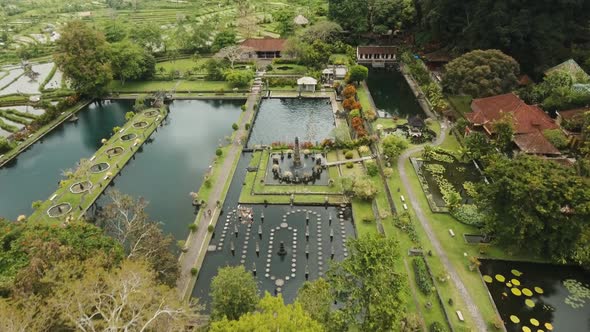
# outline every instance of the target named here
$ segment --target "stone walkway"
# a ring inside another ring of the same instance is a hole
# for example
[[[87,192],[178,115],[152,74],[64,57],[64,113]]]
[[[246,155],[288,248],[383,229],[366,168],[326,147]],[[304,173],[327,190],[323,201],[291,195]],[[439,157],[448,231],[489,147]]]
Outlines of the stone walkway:
[[[374,159],[374,157],[372,156],[365,156],[367,157],[358,158],[354,159],[344,160],[333,162],[329,162],[325,164],[327,167],[340,165],[350,163],[348,162],[354,163]]]
[[[177,287],[181,298],[187,298],[190,294],[194,286],[195,278],[191,273],[191,268],[202,265],[201,264],[210,239],[208,229],[209,224],[214,225],[220,213],[220,207],[217,207],[217,201],[221,202],[221,207],[225,198],[223,191],[227,181],[232,181],[231,176],[236,160],[239,159],[242,151],[242,144],[237,140],[241,137],[247,137],[247,132],[245,129],[245,124],[250,121],[253,114],[258,94],[253,92],[248,98],[246,103],[247,108],[243,115],[239,124],[239,129],[236,133],[232,146],[223,162],[215,180],[208,199],[206,209],[212,209],[212,214],[210,218],[204,210],[195,222],[198,226],[197,231],[190,234],[186,243],[188,251],[182,254],[179,259],[180,269],[180,275],[177,281]]]
[[[398,160],[397,166],[401,179],[403,185],[406,189],[408,196],[409,203],[414,210],[421,225],[428,237],[430,243],[446,269],[454,285],[458,290],[461,297],[466,305],[477,331],[487,331],[486,323],[467,289],[447,255],[440,242],[432,229],[428,220],[418,201],[417,196],[412,187],[405,169],[405,165],[410,156],[422,150],[424,146],[419,146],[405,151]],[[449,130],[447,121],[441,124],[441,133],[433,145],[441,145],[447,135]]]

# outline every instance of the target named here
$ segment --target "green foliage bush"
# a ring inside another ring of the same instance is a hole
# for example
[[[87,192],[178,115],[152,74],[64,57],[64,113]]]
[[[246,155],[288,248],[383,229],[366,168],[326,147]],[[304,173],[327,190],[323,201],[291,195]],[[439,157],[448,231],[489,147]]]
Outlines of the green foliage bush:
[[[241,104],[241,109],[242,111],[246,111],[247,107],[246,103],[245,105],[244,103],[242,106]]]
[[[233,123],[232,125],[232,129],[235,131],[239,129],[239,127],[237,123]]]
[[[412,263],[413,263],[415,278],[416,284],[422,293],[429,295],[432,291],[433,285],[432,280],[428,272],[424,259],[420,257],[421,258],[415,258]]]
[[[250,123],[246,123],[245,125],[245,129],[248,130],[250,129],[251,125]]]
[[[195,232],[198,228],[197,224],[191,223],[188,227],[191,232]]]
[[[459,222],[470,225],[478,226],[482,225],[485,216],[480,212],[476,205],[470,204],[464,204],[450,210],[451,215],[456,218]]]
[[[213,225],[209,225],[207,229],[209,233],[212,233],[214,231],[214,227]]]
[[[194,267],[192,268],[191,269],[191,274],[192,276],[196,276],[198,274],[199,270],[198,268]]]
[[[15,146],[4,137],[0,137],[0,153],[4,153],[9,151]]]
[[[408,212],[404,212],[394,216],[394,225],[398,228],[402,230],[403,232],[407,233],[413,243],[419,244],[419,238],[416,230],[414,225]]]
[[[364,163],[367,171],[367,174],[372,177],[373,176],[377,175],[379,171],[378,167],[375,161],[371,160],[368,161]]]
[[[355,110],[350,111],[349,116],[351,119],[356,117],[360,117],[360,111],[357,109],[353,109]]]
[[[221,148],[217,148],[216,150],[216,154],[217,156],[221,156],[223,153],[222,149]]]
[[[429,328],[429,332],[445,332],[447,331],[442,324],[437,321],[436,321],[432,323]]]
[[[345,164],[348,169],[352,169],[354,166],[355,165],[351,162],[348,162]]]
[[[558,149],[563,149],[567,147],[569,142],[569,141],[563,132],[559,129],[554,129],[552,130],[547,130],[543,131],[543,134],[548,141],[552,144]]]
[[[345,158],[347,159],[351,159],[355,156],[354,155],[352,151],[347,151],[345,154]]]

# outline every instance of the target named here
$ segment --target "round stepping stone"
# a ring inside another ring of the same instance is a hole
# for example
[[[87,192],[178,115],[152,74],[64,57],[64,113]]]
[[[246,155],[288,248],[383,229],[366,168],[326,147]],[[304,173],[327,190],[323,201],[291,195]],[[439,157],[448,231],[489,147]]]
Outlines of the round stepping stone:
[[[269,267],[268,269],[267,267],[266,272],[269,273],[270,271]]]
[[[270,276],[267,272],[265,275],[266,278],[269,278]]]
[[[271,276],[270,278],[271,280],[275,280],[277,278],[275,276]]]
[[[295,278],[296,276],[295,272],[294,274],[293,272],[291,275],[292,278]]]
[[[296,267],[296,264],[294,263],[293,262],[291,266],[294,268]]]
[[[295,270],[297,269],[293,268],[292,267],[291,272],[295,273],[297,271]]]
[[[246,255],[242,255],[242,259],[245,259],[246,257]]]
[[[270,257],[269,259],[268,257],[267,262],[270,263],[271,261]]]
[[[292,230],[294,229],[290,226],[289,225],[288,230]]]
[[[293,263],[297,260],[293,258],[292,261]]]
[[[284,280],[279,278],[280,279],[276,279],[275,284],[278,287],[284,286]]]
[[[245,264],[245,260],[242,259],[240,262],[243,266],[244,262]]]

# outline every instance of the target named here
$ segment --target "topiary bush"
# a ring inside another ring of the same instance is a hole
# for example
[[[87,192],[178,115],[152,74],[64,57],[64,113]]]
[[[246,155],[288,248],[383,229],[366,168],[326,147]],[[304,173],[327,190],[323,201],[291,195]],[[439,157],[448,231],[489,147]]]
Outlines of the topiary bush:
[[[352,162],[347,162],[346,164],[346,168],[351,169],[355,166],[354,165]]]
[[[355,156],[354,155],[352,151],[347,151],[345,154],[345,158],[347,159],[351,159]]]
[[[245,129],[248,130],[250,129],[251,125],[250,123],[246,123],[245,125]]]
[[[191,267],[191,274],[192,276],[196,276],[197,275],[199,271],[198,268],[193,267],[192,269]]]
[[[418,287],[425,295],[429,295],[432,291],[433,285],[432,281],[428,272],[423,258],[417,258],[413,260],[414,273],[415,275],[415,280]]]
[[[222,149],[221,148],[217,148],[216,150],[216,154],[217,156],[221,156],[223,153]]]
[[[235,131],[239,129],[239,127],[237,123],[233,123],[232,125],[232,129]]]
[[[188,227],[191,232],[195,232],[198,228],[198,225],[193,223],[188,226]]]
[[[241,109],[242,111],[246,111],[247,107],[246,104],[242,104],[244,105],[241,105]]]
[[[209,225],[207,230],[208,230],[209,233],[212,233],[214,230],[214,226],[213,225]]]

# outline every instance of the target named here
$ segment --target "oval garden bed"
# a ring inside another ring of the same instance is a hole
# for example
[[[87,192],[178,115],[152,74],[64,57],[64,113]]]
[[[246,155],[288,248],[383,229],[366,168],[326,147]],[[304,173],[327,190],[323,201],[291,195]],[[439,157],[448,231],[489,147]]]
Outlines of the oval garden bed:
[[[138,136],[134,133],[129,133],[131,134],[127,134],[120,137],[121,140],[123,141],[127,141],[135,139]]]
[[[93,184],[89,181],[82,181],[80,182],[74,183],[74,184],[70,186],[70,192],[76,194],[78,194],[89,191],[93,186]]]
[[[144,115],[147,117],[154,117],[158,115],[159,113],[159,112],[155,110],[152,110],[144,112]]]
[[[110,167],[110,165],[108,163],[104,162],[96,164],[90,167],[90,172],[95,173],[100,173],[105,171],[109,169]]]
[[[148,122],[144,121],[139,121],[141,122],[137,122],[133,123],[133,126],[136,128],[144,128],[148,126]]]
[[[124,148],[123,148],[119,146],[111,148],[106,151],[107,155],[110,157],[116,156],[121,154],[124,152]]]
[[[49,208],[47,212],[48,216],[54,218],[59,217],[65,215],[71,211],[72,209],[71,205],[68,203],[60,203]]]

